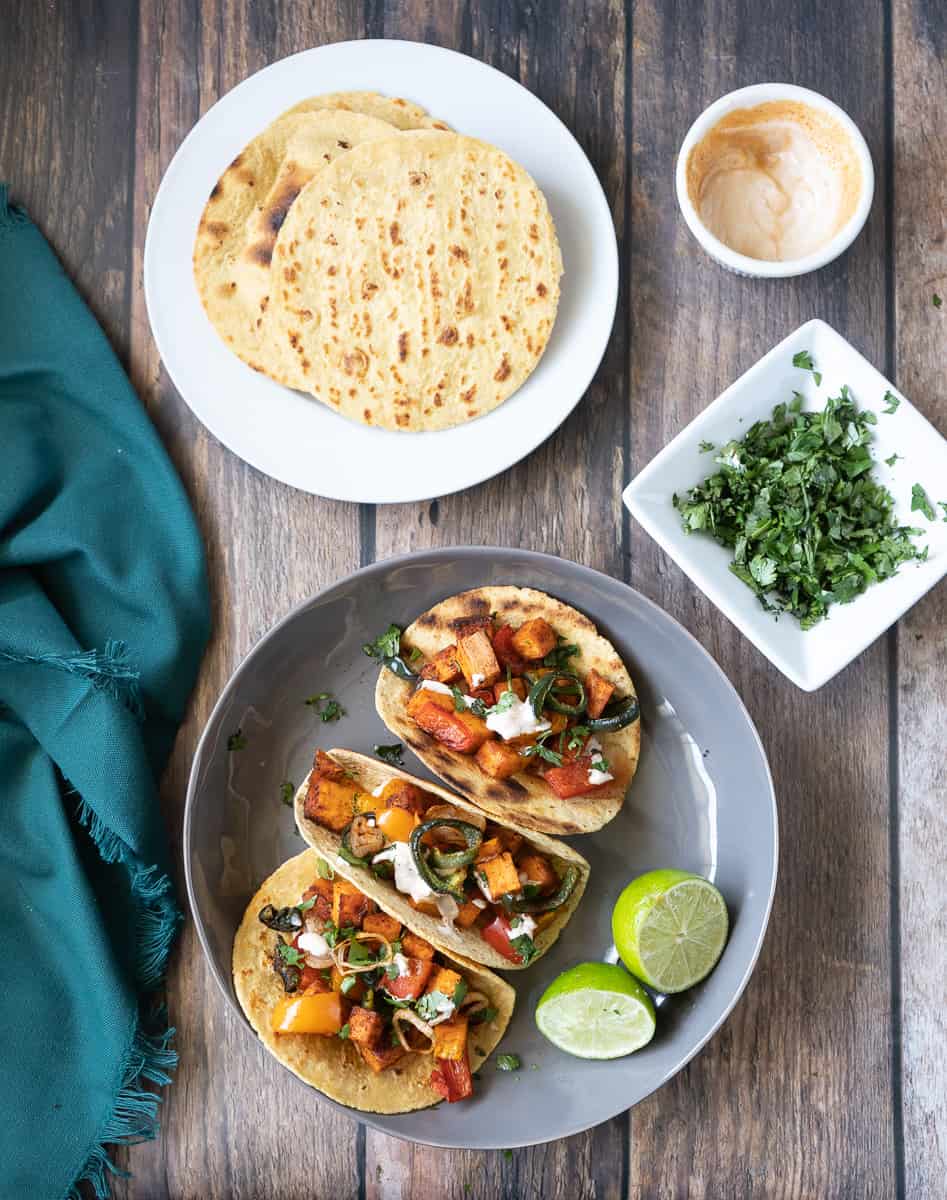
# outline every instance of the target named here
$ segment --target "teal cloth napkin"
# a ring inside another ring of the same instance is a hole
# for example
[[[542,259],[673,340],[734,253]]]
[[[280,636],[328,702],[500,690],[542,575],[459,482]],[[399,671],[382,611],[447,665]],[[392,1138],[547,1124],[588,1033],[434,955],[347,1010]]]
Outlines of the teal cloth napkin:
[[[98,1197],[109,1195],[109,1144],[156,1136],[159,1086],[175,1063],[167,1014],[149,998],[162,977],[179,922],[156,786],[182,716],[208,634],[209,620],[203,549],[182,486],[106,339],[36,227],[7,201],[6,186],[0,185],[0,1106],[0,1196],[26,1200],[77,1196],[84,1180]]]

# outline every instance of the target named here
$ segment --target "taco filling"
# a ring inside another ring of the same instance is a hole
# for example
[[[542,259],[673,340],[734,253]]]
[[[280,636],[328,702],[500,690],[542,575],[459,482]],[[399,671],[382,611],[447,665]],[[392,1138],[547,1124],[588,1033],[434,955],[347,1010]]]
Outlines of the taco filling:
[[[474,932],[511,964],[524,967],[538,954],[534,936],[555,921],[580,882],[580,871],[576,864],[555,862],[517,833],[468,808],[460,808],[404,778],[395,776],[369,793],[331,756],[319,750],[307,785],[302,809],[307,819],[341,836],[338,852],[345,863],[366,869],[407,897],[412,908],[458,929]]]
[[[386,640],[393,649],[392,655],[377,655],[391,671],[415,684],[406,701],[407,718],[450,751],[473,758],[482,775],[498,781],[525,773],[541,777],[559,800],[594,794],[615,780],[598,735],[616,732],[638,720],[639,710],[635,695],[616,696],[616,686],[593,668],[582,671],[578,662],[579,646],[566,641],[547,620],[539,616],[516,626],[496,622],[495,616],[476,618],[458,628],[455,642],[444,646],[425,661],[420,655],[410,671],[400,653],[400,630],[392,625],[376,644]]]
[[[325,860],[317,860],[317,876],[294,905],[278,908],[269,903],[259,910],[258,921],[274,933],[266,952],[283,991],[269,1014],[270,1031],[278,1037],[297,1034],[350,1041],[370,1070],[377,1075],[418,1056],[431,1057],[430,1087],[449,1103],[469,1097],[473,1092],[468,1041],[479,1026],[497,1016],[488,996],[428,942],[410,931],[344,878],[336,877]]]

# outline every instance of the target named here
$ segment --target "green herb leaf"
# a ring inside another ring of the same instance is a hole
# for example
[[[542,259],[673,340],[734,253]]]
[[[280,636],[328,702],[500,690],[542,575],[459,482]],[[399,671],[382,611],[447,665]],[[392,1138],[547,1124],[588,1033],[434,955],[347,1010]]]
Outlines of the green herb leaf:
[[[455,987],[452,999],[455,1007],[459,1009],[468,991],[468,984],[462,977]]]
[[[303,901],[296,905],[300,912],[305,912],[310,910],[315,904],[316,900],[315,896]]]
[[[936,514],[929,498],[925,490],[921,484],[915,483],[912,488],[912,494],[911,511],[921,511],[929,522],[936,520]]]
[[[520,752],[522,757],[526,758],[537,756],[555,766],[561,766],[563,761],[562,755],[549,749],[545,744],[545,739],[550,736],[551,730],[539,735],[535,744],[526,747]]]
[[[340,986],[340,990],[341,994],[346,995],[359,983],[357,974],[350,974],[343,977]]]
[[[347,1021],[340,1029],[338,1033],[338,1037],[343,1040],[347,1040],[350,1035],[350,1027]]]
[[[498,1070],[508,1072],[519,1070],[521,1066],[521,1058],[516,1054],[498,1054],[496,1061],[496,1066]]]
[[[471,1014],[469,1020],[471,1024],[476,1024],[490,1022],[498,1015],[498,1009],[489,1006]]]
[[[373,753],[382,760],[391,765],[399,767],[403,765],[403,744],[399,742],[389,745],[373,745]]]
[[[507,1149],[502,1151],[503,1156],[507,1161],[511,1161],[513,1157],[512,1151],[509,1149]]]
[[[283,804],[292,807],[294,800],[296,789],[294,784],[290,781],[284,781],[280,786],[280,797]]]
[[[279,955],[283,961],[289,965],[295,966],[300,964],[304,957],[303,953],[296,948],[284,942],[280,941],[278,948]]]
[[[578,644],[568,643],[561,635],[557,635],[557,646],[543,658],[543,665],[550,668],[567,669],[571,658],[581,654]]]
[[[345,711],[338,701],[332,697],[331,693],[323,692],[309,697],[304,700],[304,705],[316,709],[323,723],[335,721],[345,714]]]
[[[799,351],[793,357],[792,362],[794,367],[811,371],[817,387],[821,384],[822,376],[815,368],[811,354],[807,351]]]
[[[423,657],[423,654],[417,646],[415,646],[410,649],[408,656],[408,662],[415,663]]]
[[[421,1018],[429,1023],[435,1020],[440,1016],[439,1007],[446,1004],[449,999],[443,992],[436,990],[421,996],[416,1005],[416,1011]]]
[[[715,445],[713,442],[702,440],[699,444],[699,453],[706,453],[715,449]]]
[[[889,390],[884,394],[883,402],[885,406],[882,411],[886,415],[891,415],[896,412],[900,404],[900,399]]]
[[[538,951],[531,937],[527,934],[523,934],[515,938],[511,939],[510,943],[513,948],[521,958],[524,966],[528,965],[537,955]]]
[[[943,520],[947,523],[947,501],[937,501],[938,506],[942,508],[944,512]]]
[[[932,303],[935,308],[941,308],[943,301],[940,295],[935,292],[932,296]]]
[[[889,467],[893,467],[900,457],[896,452],[889,457],[884,460]]]
[[[451,685],[451,692],[453,696],[455,711],[459,713],[467,711],[467,704],[464,698],[464,694],[459,687],[455,685]]]
[[[380,660],[399,656],[400,650],[401,628],[394,624],[390,624],[385,632],[374,639],[371,643],[367,643],[362,646],[363,653],[372,658]]]
[[[320,857],[316,862],[316,872],[318,877],[330,881],[334,879],[334,870],[326,860]]]
[[[496,704],[491,707],[486,709],[486,714],[501,714],[510,710],[518,700],[516,693],[510,690],[501,693],[500,697]]]
[[[732,551],[731,572],[755,592],[762,606],[775,615],[789,611],[806,630],[824,618],[832,604],[850,602],[873,582],[893,577],[903,563],[923,557],[912,539],[916,532],[897,524],[893,496],[873,478],[870,447],[875,414],[858,410],[848,389],[844,387],[838,396],[830,397],[821,412],[803,411],[799,398],[775,406],[769,419],[754,423],[739,442],[730,442],[715,460],[719,470],[673,501],[686,532],[704,532]],[[811,356],[802,351],[794,365],[810,369]]]
[[[239,727],[228,737],[227,744],[227,752],[235,752],[243,749],[248,745],[248,740]]]

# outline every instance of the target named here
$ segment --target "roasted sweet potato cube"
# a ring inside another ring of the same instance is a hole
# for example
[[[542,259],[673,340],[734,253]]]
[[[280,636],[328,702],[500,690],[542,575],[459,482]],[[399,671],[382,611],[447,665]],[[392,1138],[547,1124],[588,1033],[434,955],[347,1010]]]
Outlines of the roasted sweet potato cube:
[[[446,711],[454,711],[455,707],[453,696],[428,688],[418,688],[412,695],[407,704],[407,714],[417,721],[417,713],[431,705],[441,708]]]
[[[600,717],[604,709],[609,702],[615,690],[615,685],[606,680],[593,668],[588,673],[585,682],[588,716],[593,719]]]
[[[503,851],[503,847],[498,836],[495,834],[482,841],[477,853],[475,861],[481,863],[495,857]]]
[[[434,680],[446,684],[454,683],[460,678],[461,672],[456,660],[457,646],[453,644],[439,651],[420,671],[421,678]]]
[[[457,985],[461,980],[461,974],[445,966],[437,966],[429,978],[425,992],[429,994],[438,991],[449,998],[453,997]]]
[[[385,938],[390,942],[397,940],[401,932],[402,924],[397,918],[382,912],[369,913],[363,920],[362,927],[364,932],[375,933]]]
[[[357,1049],[365,1061],[375,1073],[379,1073],[392,1066],[403,1058],[406,1052],[400,1044],[386,1045],[383,1038],[377,1046],[369,1046],[362,1043],[355,1043]]]
[[[509,852],[504,852],[476,868],[486,875],[488,889],[493,897],[498,898],[505,893],[518,892],[521,887],[517,868]]]
[[[322,750],[318,749],[315,754],[314,761],[314,769],[321,777],[331,779],[337,782],[343,782],[347,777],[345,769]]]
[[[473,754],[487,740],[493,736],[483,720],[469,711],[455,712],[452,697],[424,691],[416,693],[408,705],[408,713],[418,726],[448,748],[464,754]],[[423,697],[430,694],[430,699],[416,700],[418,696]],[[446,700],[450,706],[449,710],[442,702]]]
[[[409,905],[416,911],[438,918],[440,917],[440,912],[435,902],[431,899],[426,899],[418,901],[408,898]]]
[[[587,756],[559,767],[551,767],[544,772],[544,778],[559,799],[565,799],[595,791],[600,785],[592,785],[588,779],[590,760]]]
[[[457,661],[469,686],[473,688],[490,687],[499,679],[501,672],[489,634],[482,628],[458,638],[457,647]]]
[[[333,881],[317,877],[302,895],[303,902],[315,898],[315,902],[312,911],[323,920],[329,920],[331,916],[333,889]]]
[[[362,1044],[370,1047],[377,1045],[384,1027],[384,1021],[381,1014],[358,1006],[354,1006],[351,1010],[349,1016],[349,1037],[355,1044]]]
[[[466,1047],[468,1030],[468,1018],[463,1016],[455,1016],[449,1020],[442,1022],[434,1026],[434,1048],[433,1052],[436,1059],[446,1059],[456,1061],[463,1059]]]
[[[376,911],[376,905],[371,899],[364,895],[352,884],[341,878],[334,880],[331,919],[338,928],[352,926],[357,929],[361,928],[362,922],[367,915]]]
[[[519,754],[516,749],[497,740],[490,740],[483,743],[476,754],[476,760],[481,770],[490,777],[497,779],[506,779],[524,769],[526,764]]]
[[[402,941],[402,951],[405,956],[432,960],[435,953],[434,947],[420,936],[409,931],[404,934]]]
[[[512,648],[525,659],[532,660],[543,658],[555,648],[557,643],[556,633],[550,624],[544,618],[534,618],[524,623],[512,636]]]
[[[508,691],[512,690],[520,700],[525,701],[527,697],[528,691],[525,680],[518,677],[512,677],[509,681],[503,679],[494,685],[494,693],[495,699],[498,703],[503,694]]]
[[[357,789],[351,783],[341,782],[325,777],[319,777],[315,775],[311,776],[304,803],[304,811],[307,818],[324,827],[338,833],[342,832],[351,821],[356,810],[355,799]]]
[[[508,625],[501,625],[494,631],[492,640],[495,653],[504,671],[508,669],[515,675],[521,675],[526,668],[526,660],[515,650],[513,643],[514,629]]]
[[[501,845],[502,849],[507,851],[515,857],[523,843],[523,836],[513,831],[502,827],[497,829],[496,835]]]
[[[519,872],[526,875],[528,882],[539,887],[541,894],[545,895],[554,892],[559,884],[559,878],[555,870],[545,857],[537,853],[528,853],[521,856],[518,863]]]
[[[399,807],[418,814],[424,812],[424,798],[425,794],[421,788],[406,780],[396,778],[389,781],[382,790],[381,797],[387,807]]]
[[[476,922],[482,911],[471,899],[462,904],[459,908],[458,914],[455,918],[455,925],[462,929],[466,929],[472,927]]]

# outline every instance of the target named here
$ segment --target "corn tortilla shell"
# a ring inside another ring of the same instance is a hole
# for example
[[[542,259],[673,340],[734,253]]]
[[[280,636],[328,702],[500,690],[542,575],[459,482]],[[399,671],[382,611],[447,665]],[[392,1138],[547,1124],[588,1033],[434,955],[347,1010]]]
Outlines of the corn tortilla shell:
[[[373,1072],[350,1042],[333,1037],[274,1034],[269,1027],[270,1012],[284,993],[280,979],[270,965],[274,933],[259,922],[258,913],[267,903],[279,907],[296,904],[317,873],[318,852],[309,849],[286,862],[262,884],[247,908],[235,938],[233,956],[234,987],[244,1013],[267,1050],[298,1077],[337,1102],[361,1111],[393,1114],[431,1107],[442,1099],[427,1083],[434,1065],[430,1055],[413,1055],[378,1075]],[[470,1042],[472,1072],[480,1066],[502,1038],[513,1012],[515,993],[512,988],[483,967],[437,947],[462,972],[472,987],[486,994],[498,1015],[477,1028],[477,1036]],[[474,1045],[486,1052],[478,1056]]]
[[[507,970],[524,969],[495,951],[480,935],[479,931],[448,926],[440,919],[413,909],[404,895],[390,882],[378,878],[365,869],[348,863],[338,857],[340,836],[305,817],[303,806],[309,777],[296,794],[295,815],[298,829],[305,841],[329,861],[336,870],[405,924],[409,924],[427,940],[451,953],[459,953],[492,969]],[[590,868],[586,860],[568,845],[505,820],[497,822],[521,834],[527,843],[552,861],[561,873],[566,866],[573,865],[579,869],[579,879],[570,897],[550,923],[536,933],[533,940],[540,957],[555,942],[578,906],[587,882]],[[353,777],[364,791],[370,792],[392,779],[407,780],[459,809],[483,816],[476,806],[452,792],[374,759],[352,751],[335,749],[328,754]]]
[[[505,780],[495,780],[482,772],[473,757],[450,750],[422,730],[407,715],[406,706],[415,685],[382,668],[375,693],[376,709],[389,730],[409,745],[427,767],[483,811],[503,821],[528,829],[559,835],[595,831],[617,816],[636,770],[640,747],[640,719],[616,732],[598,734],[614,780],[583,796],[560,801],[540,776],[524,772]],[[468,591],[446,599],[417,618],[403,633],[402,646],[407,653],[416,647],[427,660],[455,640],[455,629],[469,619],[497,613],[501,622],[517,626],[534,617],[544,617],[567,642],[578,644],[581,653],[573,660],[574,668],[583,678],[592,667],[615,685],[618,697],[636,695],[629,673],[611,643],[599,634],[592,622],[577,610],[537,590],[507,586],[489,586]]]
[[[213,189],[200,220],[194,250],[194,276],[205,311],[220,336],[245,362],[260,371],[262,320],[268,301],[271,259],[278,231],[298,194],[318,170],[365,140],[402,136],[394,126],[377,118],[348,111],[325,109],[280,117],[253,140],[232,162]]]
[[[294,202],[277,238],[259,362],[265,372],[282,383],[313,394],[332,409],[356,421],[393,430],[423,431],[449,428],[489,412],[509,398],[534,370],[548,342],[558,307],[562,257],[545,197],[527,173],[497,148],[450,132],[420,131],[357,146],[316,174]]]

